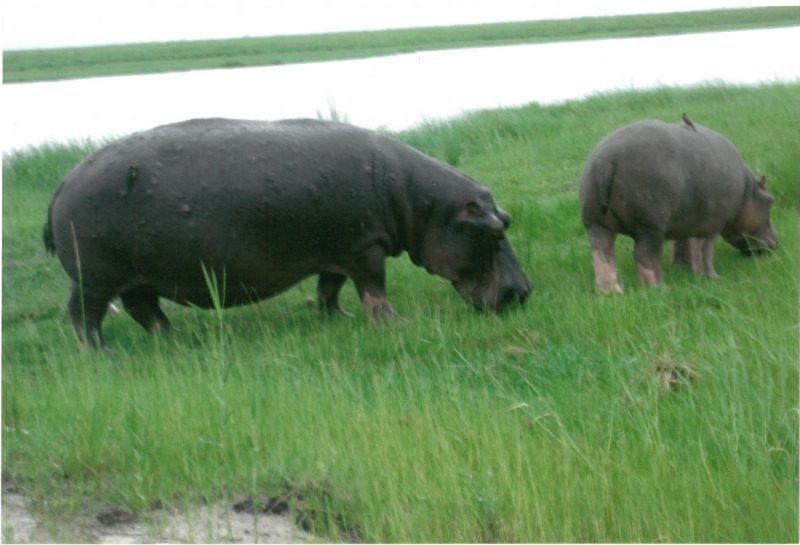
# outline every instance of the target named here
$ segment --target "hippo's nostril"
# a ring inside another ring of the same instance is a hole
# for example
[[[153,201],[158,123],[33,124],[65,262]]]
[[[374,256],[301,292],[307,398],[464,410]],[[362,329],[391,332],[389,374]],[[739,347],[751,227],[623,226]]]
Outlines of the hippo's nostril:
[[[498,295],[498,309],[502,309],[511,304],[516,303],[523,303],[528,295],[528,292],[524,290],[520,290],[513,287],[507,287],[501,289]]]

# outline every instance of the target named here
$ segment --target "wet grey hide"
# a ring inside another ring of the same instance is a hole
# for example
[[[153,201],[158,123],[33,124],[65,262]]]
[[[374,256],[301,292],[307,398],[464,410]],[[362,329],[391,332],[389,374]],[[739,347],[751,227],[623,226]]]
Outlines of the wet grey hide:
[[[617,276],[614,247],[615,238],[620,232],[635,240],[634,256],[641,280],[646,285],[656,285],[662,282],[661,256],[664,240],[673,240],[673,263],[691,265],[694,273],[717,277],[713,264],[715,238],[719,235],[745,254],[759,253],[777,247],[777,238],[770,221],[770,208],[774,199],[766,190],[766,179],[755,175],[729,141],[719,133],[691,121],[685,115],[682,123],[670,124],[659,121],[640,121],[617,130],[600,142],[588,157],[581,181],[580,196],[582,219],[588,234],[592,250],[597,290],[604,293],[623,291]]]
[[[343,124],[309,120],[271,122],[206,119],[163,126],[129,136],[98,150],[69,173],[55,192],[45,228],[45,245],[55,252],[74,283],[68,309],[80,340],[93,347],[102,343],[101,323],[110,301],[119,296],[127,312],[147,330],[168,329],[170,324],[158,303],[161,297],[202,307],[213,306],[214,283],[221,306],[241,305],[276,295],[309,276],[318,275],[319,308],[326,313],[341,313],[337,296],[346,279],[352,279],[370,319],[376,323],[394,316],[385,289],[385,259],[406,252],[415,264],[451,281],[463,298],[476,307],[498,311],[525,298],[532,289],[506,237],[510,216],[496,207],[489,190],[457,170],[384,135]]]

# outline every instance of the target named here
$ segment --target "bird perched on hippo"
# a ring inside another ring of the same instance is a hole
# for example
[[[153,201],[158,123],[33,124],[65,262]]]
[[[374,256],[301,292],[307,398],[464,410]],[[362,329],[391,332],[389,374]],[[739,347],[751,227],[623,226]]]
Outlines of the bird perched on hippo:
[[[413,263],[451,281],[462,297],[477,308],[499,311],[516,302],[524,302],[532,288],[506,236],[511,217],[496,206],[488,190],[463,173],[404,144],[374,132],[339,123],[312,120],[260,121],[200,119],[153,128],[124,138],[98,150],[67,174],[53,196],[44,231],[45,246],[56,254],[73,283],[68,309],[79,339],[93,348],[102,344],[101,323],[111,301],[119,296],[127,312],[146,329],[169,329],[170,323],[159,304],[160,297],[205,308],[215,304],[207,280],[216,277],[223,306],[246,304],[278,294],[310,275],[318,275],[319,306],[324,312],[339,313],[338,291],[350,277],[372,322],[380,322],[394,316],[385,291],[385,258],[407,252]]]
[[[673,264],[690,264],[696,274],[718,277],[713,265],[715,240],[718,235],[746,255],[777,247],[777,237],[770,220],[770,208],[775,198],[766,190],[766,178],[754,174],[728,139],[713,130],[691,121],[684,113],[682,123],[672,124],[653,120],[639,121],[616,130],[600,142],[589,155],[581,178],[580,191],[581,214],[591,245],[597,289],[601,292],[623,292],[616,271],[614,244],[618,232],[634,238],[634,255],[641,281],[646,285],[659,285],[662,281],[661,257],[664,240],[673,240]]]

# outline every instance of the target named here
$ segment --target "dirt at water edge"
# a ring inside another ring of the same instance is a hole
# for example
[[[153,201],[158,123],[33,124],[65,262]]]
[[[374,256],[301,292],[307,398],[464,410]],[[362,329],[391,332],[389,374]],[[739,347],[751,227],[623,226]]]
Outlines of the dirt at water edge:
[[[4,490],[2,496],[2,543],[51,543],[68,542],[123,543],[312,543],[318,541],[311,535],[293,526],[289,513],[277,514],[241,511],[222,504],[200,507],[190,512],[157,511],[146,521],[136,520],[132,514],[122,510],[108,510],[93,518],[85,517],[66,523],[38,520],[29,509],[25,497],[16,492]]]

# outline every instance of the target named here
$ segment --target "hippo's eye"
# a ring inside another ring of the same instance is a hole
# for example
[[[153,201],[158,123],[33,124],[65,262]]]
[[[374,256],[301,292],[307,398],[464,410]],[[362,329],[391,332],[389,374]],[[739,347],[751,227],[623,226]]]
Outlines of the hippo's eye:
[[[483,214],[483,210],[479,203],[474,201],[470,201],[466,206],[467,211],[470,215],[479,216]]]

